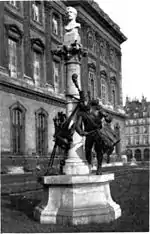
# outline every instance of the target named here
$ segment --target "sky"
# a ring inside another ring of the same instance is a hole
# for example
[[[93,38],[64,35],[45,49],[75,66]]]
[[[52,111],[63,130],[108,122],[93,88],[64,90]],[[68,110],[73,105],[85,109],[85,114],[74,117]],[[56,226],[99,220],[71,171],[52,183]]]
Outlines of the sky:
[[[119,25],[120,28],[123,33],[128,39],[128,40],[121,44],[122,56],[122,77],[123,99],[124,104],[126,96],[128,96],[132,99],[136,98],[141,99],[142,95],[146,97],[149,102],[150,100],[150,77],[149,73],[150,65],[150,31],[150,15],[150,0],[95,0],[99,5],[104,12],[107,13],[112,20]]]

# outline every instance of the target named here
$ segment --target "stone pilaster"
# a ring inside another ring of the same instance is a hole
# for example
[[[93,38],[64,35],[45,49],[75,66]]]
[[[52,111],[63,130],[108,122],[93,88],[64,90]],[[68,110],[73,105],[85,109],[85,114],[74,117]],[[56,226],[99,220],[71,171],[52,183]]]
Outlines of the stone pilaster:
[[[88,89],[88,75],[89,77],[88,70],[88,56],[87,56],[82,60],[81,69],[81,83],[82,89],[83,91],[87,91]],[[83,21],[81,25],[82,29],[82,35],[81,42],[83,42],[82,45],[83,43],[83,47],[87,48],[87,26],[88,28],[87,23],[86,25]],[[86,80],[85,78],[86,76]]]
[[[6,62],[6,52],[5,54],[6,46],[5,36],[4,33],[5,35],[4,20],[4,6],[5,2],[1,1],[0,2],[0,72],[2,73],[6,73],[6,67],[7,69]]]
[[[31,13],[30,8],[30,1],[24,1],[24,74],[29,77],[32,77],[32,53],[31,49],[30,32],[30,11]]]
[[[51,45],[51,34],[52,30],[50,21],[51,22],[52,21],[51,16],[51,8],[50,4],[45,2],[45,27],[46,43],[45,42],[46,46],[45,51],[46,55],[45,53],[46,59],[46,82],[51,85],[53,85],[52,67],[52,62]]]

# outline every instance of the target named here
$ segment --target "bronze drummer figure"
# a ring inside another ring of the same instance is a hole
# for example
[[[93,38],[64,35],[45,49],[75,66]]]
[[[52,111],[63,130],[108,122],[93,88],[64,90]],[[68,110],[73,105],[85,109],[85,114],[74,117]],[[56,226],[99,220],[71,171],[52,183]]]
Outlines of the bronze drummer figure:
[[[80,110],[77,115],[76,130],[77,131],[79,135],[84,136],[86,137],[85,144],[85,149],[86,159],[90,167],[92,163],[92,148],[94,147],[96,153],[97,159],[97,169],[96,174],[98,175],[102,174],[102,169],[101,171],[103,156],[105,154],[107,154],[108,159],[112,153],[114,149],[114,147],[119,141],[115,132],[110,126],[111,120],[112,122],[112,117],[99,105],[97,100],[91,100],[89,104],[85,109],[85,105],[84,108],[80,108]],[[102,122],[103,118],[106,122],[107,123],[103,126],[102,127]]]

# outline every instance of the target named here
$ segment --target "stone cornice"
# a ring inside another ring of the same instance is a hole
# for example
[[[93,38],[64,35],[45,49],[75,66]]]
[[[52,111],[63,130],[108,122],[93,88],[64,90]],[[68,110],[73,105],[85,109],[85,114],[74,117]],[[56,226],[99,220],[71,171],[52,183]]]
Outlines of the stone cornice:
[[[42,24],[40,26],[39,24],[32,21],[32,19],[30,19],[30,30],[34,30],[32,31],[37,32],[42,36],[46,36],[44,35],[45,33],[45,29]]]
[[[52,94],[49,94],[45,92],[37,92],[39,91],[32,89],[34,88],[27,87],[12,83],[7,80],[7,78],[4,79],[0,77],[0,90],[6,92],[10,93],[27,98],[35,100],[41,102],[46,102],[44,103],[55,105],[61,107],[65,107],[66,103],[65,99],[63,99],[59,97],[52,96]]]
[[[7,12],[7,14],[15,20],[16,19],[21,23],[23,23],[24,17],[23,19],[23,15],[21,11],[18,11],[14,9],[10,6],[7,4],[5,4],[5,12]]]
[[[65,13],[66,7],[62,1],[58,0],[54,0],[52,1],[48,0],[47,2],[46,0],[47,4],[52,5],[50,6],[59,12],[57,13],[62,12],[60,13],[64,15]]]

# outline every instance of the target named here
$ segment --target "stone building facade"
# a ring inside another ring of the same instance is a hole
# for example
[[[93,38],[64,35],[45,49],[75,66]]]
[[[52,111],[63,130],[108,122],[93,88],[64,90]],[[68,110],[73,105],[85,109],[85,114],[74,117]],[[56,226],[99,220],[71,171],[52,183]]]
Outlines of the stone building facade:
[[[65,93],[66,74],[64,62],[58,57],[53,55],[51,50],[57,48],[63,41],[65,18],[65,9],[67,5],[72,5],[77,9],[78,13],[77,21],[81,24],[81,41],[83,45],[88,51],[88,56],[81,61],[81,70],[82,90],[90,91],[92,98],[98,98],[100,102],[113,116],[113,126],[117,128],[122,140],[120,144],[115,148],[118,155],[125,147],[124,136],[124,123],[125,117],[122,105],[122,96],[121,45],[126,39],[118,26],[100,8],[94,1],[85,1],[0,1],[0,101],[1,147],[2,158],[6,160],[12,157],[21,160],[37,153],[42,161],[50,154],[53,147],[53,136],[54,130],[53,123],[53,119],[58,111],[65,111],[66,102]]]
[[[149,161],[150,155],[150,102],[146,101],[146,97],[145,99],[143,96],[141,101],[137,100],[132,100],[132,101],[127,98],[126,101],[125,110],[127,114],[127,118],[125,122],[126,128],[125,134],[127,154],[130,160],[133,156],[135,157],[137,161],[146,160],[144,161]]]

